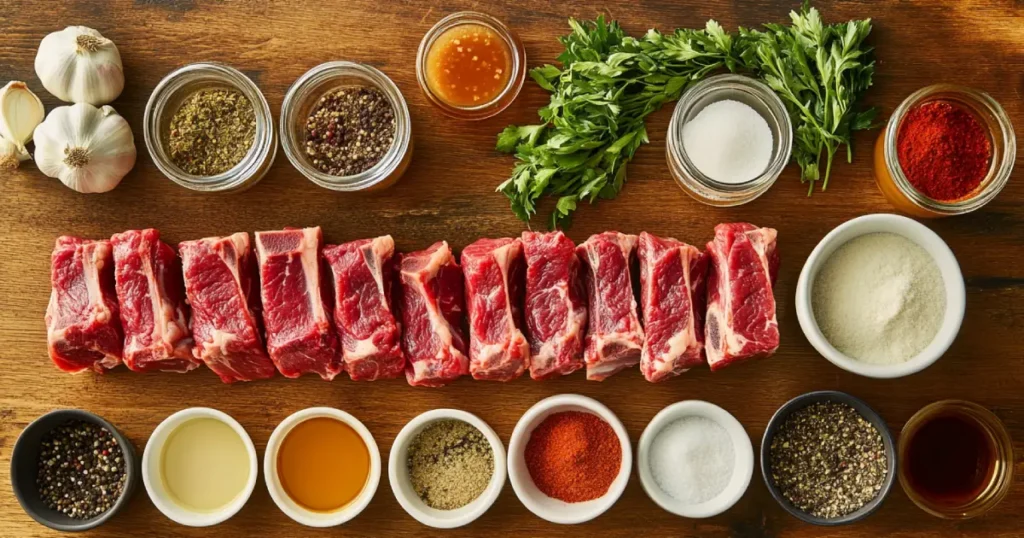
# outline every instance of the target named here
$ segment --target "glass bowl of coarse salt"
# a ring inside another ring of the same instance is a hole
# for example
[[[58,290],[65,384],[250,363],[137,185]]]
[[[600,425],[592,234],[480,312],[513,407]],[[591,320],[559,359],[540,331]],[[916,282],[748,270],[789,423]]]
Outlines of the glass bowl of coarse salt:
[[[654,417],[641,435],[638,445],[638,470],[643,489],[654,502],[670,513],[689,518],[705,518],[717,515],[729,509],[743,496],[751,480],[754,467],[754,455],[751,442],[741,423],[725,409],[705,401],[689,400],[673,404],[665,408]]]
[[[937,361],[950,347],[958,334],[965,313],[965,285],[956,257],[943,240],[927,227],[909,218],[891,214],[871,214],[845,222],[825,236],[808,257],[797,283],[796,304],[799,323],[807,339],[822,356],[844,370],[872,378],[896,378],[919,372]]]
[[[684,93],[678,102],[669,125],[666,141],[666,156],[671,174],[682,189],[695,199],[709,205],[724,207],[745,204],[759,197],[773,185],[789,161],[792,148],[792,124],[782,100],[765,84],[746,76],[726,74],[708,78],[695,84]]]

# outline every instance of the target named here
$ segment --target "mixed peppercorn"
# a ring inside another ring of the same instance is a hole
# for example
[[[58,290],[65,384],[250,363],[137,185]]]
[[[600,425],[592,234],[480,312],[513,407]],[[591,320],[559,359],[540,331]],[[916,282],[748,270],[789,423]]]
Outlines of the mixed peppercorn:
[[[335,176],[350,176],[366,171],[378,163],[387,153],[395,139],[396,123],[394,108],[385,95],[377,88],[360,86],[346,86],[328,93],[319,99],[308,117],[305,128],[306,138],[306,153],[314,167],[323,173]]]
[[[41,499],[47,507],[75,519],[90,519],[110,510],[122,494],[126,481],[126,468],[123,451],[111,432],[96,424],[77,420],[72,420],[58,426],[43,437],[39,454],[37,484]]]

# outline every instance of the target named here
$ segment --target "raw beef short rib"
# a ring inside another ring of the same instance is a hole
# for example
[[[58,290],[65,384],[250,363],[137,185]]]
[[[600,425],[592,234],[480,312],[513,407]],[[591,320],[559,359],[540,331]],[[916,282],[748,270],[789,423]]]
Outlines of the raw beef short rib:
[[[121,363],[123,339],[115,290],[114,267],[111,244],[106,240],[90,241],[68,236],[57,237],[51,260],[51,296],[45,316],[49,355],[57,367],[66,372],[75,373],[90,369],[100,373]]]
[[[174,250],[160,240],[159,232],[154,229],[128,231],[114,235],[111,240],[116,271],[116,288],[122,326],[124,330],[124,363],[133,371],[187,372],[203,364],[192,355],[193,343],[188,326],[188,319],[181,265]]]
[[[248,381],[273,377],[277,370],[264,349],[260,333],[259,310],[259,295],[255,281],[255,263],[247,233],[240,232],[226,237],[215,237],[183,242],[178,246],[182,260],[187,299],[192,309],[191,327],[195,343],[193,354],[201,360],[225,382]]]
[[[461,260],[465,281],[466,306],[469,320],[469,341],[470,372],[474,379],[483,380],[508,381],[521,376],[526,369],[529,358],[529,345],[520,328],[522,316],[520,305],[523,295],[523,282],[525,266],[522,251],[522,242],[518,239],[503,238],[499,239],[481,239],[469,245],[462,251]]]
[[[605,232],[592,236],[577,248],[578,255],[587,267],[585,279],[589,302],[588,330],[585,341],[585,360],[587,368],[587,379],[600,381],[624,369],[635,365],[640,362],[644,333],[637,315],[637,304],[632,287],[630,264],[637,244],[637,236],[613,232]]]
[[[446,242],[441,241],[422,251],[402,255],[399,264],[399,279],[401,286],[401,309],[403,329],[402,348],[408,360],[406,374],[409,384],[416,386],[441,386],[469,373],[469,364],[462,327],[464,288],[462,272]]]
[[[639,237],[637,252],[640,266],[641,300],[645,336],[640,369],[649,382],[659,382],[678,375],[705,362],[703,351],[705,339],[703,321],[706,305],[706,274],[709,257],[694,247],[671,238],[662,238],[643,232]]]
[[[776,229],[760,228],[748,223],[716,225],[714,238],[706,247],[712,259],[708,277],[708,303],[706,321],[706,353],[711,370],[718,370],[734,362],[771,356],[779,346],[779,335],[773,287],[778,271],[779,259],[776,249]]]
[[[326,380],[331,380],[344,370],[338,346],[323,292],[320,256],[322,233],[320,227],[255,232],[256,253],[259,267],[263,320],[266,332],[267,352],[280,373],[286,377],[296,378],[305,373],[314,373]]]
[[[587,309],[580,271],[580,263],[574,243],[560,231],[545,233],[527,231],[522,234],[523,249],[527,266],[525,282],[525,321],[530,347],[530,374],[533,379],[540,380],[569,374],[583,367],[583,341],[587,318]]]
[[[343,359],[351,379],[368,381],[399,377],[405,369],[406,363],[401,347],[401,329],[392,310],[392,287],[394,276],[394,242],[390,234],[372,239],[365,239],[338,245],[326,246],[323,253],[333,275],[334,303],[334,320],[340,339]]]

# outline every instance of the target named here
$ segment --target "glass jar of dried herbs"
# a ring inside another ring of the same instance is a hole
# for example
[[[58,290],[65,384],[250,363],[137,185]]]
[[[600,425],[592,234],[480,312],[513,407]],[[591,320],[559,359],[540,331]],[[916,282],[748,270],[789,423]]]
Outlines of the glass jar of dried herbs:
[[[239,91],[232,88],[210,88],[197,91],[186,97],[171,119],[167,141],[171,161],[188,174],[199,176],[214,176],[230,170],[244,159],[254,142],[256,133],[256,118],[253,104]]]

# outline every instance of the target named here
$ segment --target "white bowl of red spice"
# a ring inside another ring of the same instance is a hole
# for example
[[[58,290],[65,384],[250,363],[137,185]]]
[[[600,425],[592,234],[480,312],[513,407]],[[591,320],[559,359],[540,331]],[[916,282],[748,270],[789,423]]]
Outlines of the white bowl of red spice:
[[[741,423],[725,409],[705,401],[689,400],[673,404],[660,411],[651,421],[641,436],[638,446],[638,471],[642,486],[652,500],[666,511],[683,517],[694,518],[712,517],[729,509],[743,496],[749,485],[754,470],[754,455],[751,442]]]
[[[631,443],[623,424],[611,410],[596,400],[579,395],[565,394],[550,397],[540,401],[528,410],[516,425],[510,441],[508,464],[509,477],[514,490],[521,501],[534,514],[553,523],[576,524],[594,519],[614,505],[624,491],[632,469]]]
[[[977,210],[993,200],[1008,183],[1016,158],[1016,142],[1011,120],[999,103],[986,93],[974,89],[948,84],[935,84],[921,89],[907,97],[894,112],[876,142],[874,164],[876,183],[889,202],[900,211],[918,217],[940,217],[964,214]]]
[[[909,218],[891,214],[873,214],[852,219],[835,228],[820,241],[806,261],[797,283],[796,300],[797,315],[802,331],[814,348],[826,359],[846,371],[873,378],[896,378],[916,373],[935,363],[950,347],[958,334],[966,308],[964,280],[955,256],[943,240],[926,226]]]
[[[500,438],[488,424],[474,414],[454,409],[436,409],[420,414],[403,427],[393,443],[389,459],[388,471],[391,488],[402,508],[416,520],[430,527],[446,529],[464,526],[476,520],[489,510],[498,497],[506,481],[506,452]]]

